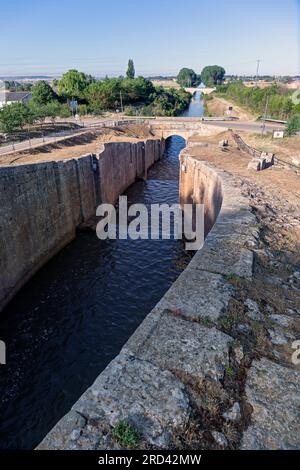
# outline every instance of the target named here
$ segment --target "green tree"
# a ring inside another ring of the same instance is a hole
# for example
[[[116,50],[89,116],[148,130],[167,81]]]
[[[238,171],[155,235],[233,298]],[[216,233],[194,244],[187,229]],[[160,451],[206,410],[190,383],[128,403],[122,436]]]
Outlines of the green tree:
[[[123,102],[125,105],[134,103],[139,102],[145,102],[149,101],[149,97],[155,90],[155,89],[151,81],[146,79],[143,77],[139,77],[135,79],[124,79],[120,81],[120,90],[122,93],[123,98]]]
[[[126,75],[128,79],[134,79],[135,77],[135,70],[134,63],[132,59],[131,58],[128,62],[128,66],[127,70]]]
[[[57,117],[64,118],[70,117],[72,113],[71,112],[70,107],[66,104],[62,104],[57,101],[53,101],[51,102],[46,104],[43,112],[45,113],[46,117],[50,118],[53,124],[54,124]]]
[[[71,112],[70,107],[66,104],[62,104],[58,102],[60,101],[55,100],[43,105],[38,105],[33,101],[31,101],[28,107],[33,118],[33,122],[37,122],[42,125],[48,117],[50,118],[53,124],[54,124],[57,117],[64,118],[70,117],[72,113]]]
[[[142,110],[144,115],[167,116],[175,116],[181,114],[187,107],[189,103],[191,98],[191,94],[187,92],[183,89],[179,89],[179,90],[172,88],[168,90],[162,87],[157,87],[154,92],[150,97],[151,102],[148,106],[144,106]]]
[[[33,122],[35,122],[41,125],[43,124],[48,116],[47,109],[47,105],[38,105],[33,101],[32,100],[29,104],[29,108],[32,116],[33,116]]]
[[[32,124],[34,121],[34,116],[30,110],[28,106],[18,102],[7,105],[0,109],[0,130],[4,133],[10,134],[17,131],[21,130],[26,124]]]
[[[63,96],[69,99],[74,99],[79,101],[84,100],[86,91],[90,84],[95,82],[95,79],[91,76],[79,71],[75,70],[70,70],[64,74],[60,80],[58,81],[57,86],[58,92],[60,96]]]
[[[207,86],[214,86],[222,84],[225,74],[226,73],[224,68],[220,66],[216,65],[212,65],[214,66],[207,66],[202,70],[201,75],[202,82]]]
[[[198,86],[201,82],[201,76],[196,74],[194,70],[189,68],[182,68],[179,73],[177,77],[177,82],[183,87],[194,87]]]
[[[120,98],[121,82],[122,80],[118,78],[108,80],[98,81],[91,84],[86,91],[86,98],[93,112],[97,113],[102,111],[106,109],[114,109],[120,105]]]
[[[288,120],[286,129],[286,133],[288,136],[292,136],[297,134],[300,130],[300,116],[296,115],[294,115]]]
[[[46,81],[42,80],[40,81],[39,81],[33,86],[32,91],[32,99],[35,104],[39,105],[43,105],[48,103],[52,101],[56,98],[56,95],[51,87]]]
[[[235,81],[225,85],[217,86],[217,93],[224,93],[228,99],[234,101],[239,105],[247,107],[253,112],[261,115],[265,114],[266,105],[267,103],[267,113],[268,117],[280,119],[286,119],[300,112],[300,106],[293,103],[291,99],[291,92],[288,90],[283,90],[275,84],[269,87],[262,89],[255,87],[246,87],[241,80]]]

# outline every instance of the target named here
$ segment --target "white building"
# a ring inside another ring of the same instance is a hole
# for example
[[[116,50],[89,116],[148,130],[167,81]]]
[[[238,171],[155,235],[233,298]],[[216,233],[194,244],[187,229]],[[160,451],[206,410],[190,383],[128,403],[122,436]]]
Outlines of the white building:
[[[1,108],[6,105],[13,103],[18,102],[26,104],[30,101],[32,97],[32,93],[30,92],[21,92],[1,91],[0,89],[0,108]]]

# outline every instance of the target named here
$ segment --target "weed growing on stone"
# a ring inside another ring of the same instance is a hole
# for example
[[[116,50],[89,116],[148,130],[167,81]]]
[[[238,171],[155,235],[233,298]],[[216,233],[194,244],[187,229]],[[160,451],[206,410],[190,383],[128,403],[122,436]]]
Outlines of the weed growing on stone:
[[[214,324],[208,317],[204,317],[199,320],[199,323],[203,326],[210,328],[214,326]]]
[[[235,374],[233,368],[231,366],[227,366],[225,370],[226,371],[226,375],[230,378],[233,378]]]
[[[122,446],[131,449],[136,447],[138,443],[139,439],[139,435],[136,429],[132,426],[127,422],[127,421],[123,420],[117,423],[113,429],[113,430],[112,434],[115,440]]]
[[[240,347],[241,345],[240,341],[239,341],[236,339],[234,339],[234,340],[230,342],[230,348],[233,349]]]
[[[225,276],[226,281],[227,281],[236,286],[241,286],[243,284],[243,280],[237,275],[233,273],[230,273],[226,275]]]

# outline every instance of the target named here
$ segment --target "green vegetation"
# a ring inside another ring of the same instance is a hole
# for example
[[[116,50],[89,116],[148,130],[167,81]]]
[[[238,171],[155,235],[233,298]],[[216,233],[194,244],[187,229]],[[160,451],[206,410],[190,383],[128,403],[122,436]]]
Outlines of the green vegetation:
[[[140,110],[141,115],[156,116],[175,116],[181,114],[187,107],[189,103],[191,98],[191,94],[187,92],[183,89],[169,89],[167,90],[162,87],[156,87],[154,91],[150,96],[151,103],[147,106],[143,106]]]
[[[180,86],[185,87],[197,87],[201,82],[201,76],[196,74],[194,70],[192,69],[186,68],[182,68],[179,73],[177,77],[177,81]]]
[[[46,81],[42,80],[41,80],[34,85],[32,89],[32,98],[33,102],[37,105],[44,105],[56,99],[56,95],[52,88]]]
[[[294,104],[291,98],[291,92],[289,92],[275,84],[269,87],[263,89],[256,87],[246,87],[242,81],[236,81],[225,85],[221,85],[217,87],[217,92],[221,94],[226,98],[235,102],[239,105],[243,106],[255,113],[260,115],[264,115],[267,109],[267,117],[270,117],[278,119],[287,119],[292,116],[300,113],[300,104]]]
[[[43,105],[38,105],[33,101],[28,105],[20,103],[13,103],[0,109],[0,131],[6,134],[11,134],[21,130],[25,127],[30,126],[36,123],[43,124],[47,118],[51,119],[52,123],[54,123],[57,117],[66,118],[72,115],[69,106],[66,104],[62,104],[57,101],[53,101]]]
[[[212,65],[214,66],[207,66],[202,70],[201,75],[202,82],[208,87],[211,87],[222,84],[225,74],[226,73],[224,68],[220,66],[216,65]]]
[[[61,80],[58,81],[57,86],[58,94],[62,97],[67,99],[80,101],[85,100],[86,91],[89,85],[96,81],[93,77],[82,72],[75,70],[70,70],[62,76]]]
[[[225,280],[236,286],[238,286],[242,285],[243,281],[241,277],[240,277],[234,273],[230,273],[226,275],[225,276]]]
[[[235,375],[234,370],[231,366],[227,366],[225,369],[226,374],[228,378],[232,379]]]
[[[132,426],[126,421],[122,420],[124,421],[119,421],[113,429],[113,430],[112,434],[115,440],[122,446],[131,449],[136,447],[138,443],[139,439],[139,435],[136,429]]]
[[[33,86],[33,84],[31,83],[22,83],[12,80],[5,80],[4,82],[4,86],[5,90],[16,92],[23,92],[21,91],[28,92],[26,91],[30,92]]]
[[[44,80],[37,82],[32,89],[32,99],[29,104],[16,103],[12,105],[8,105],[0,110],[0,131],[7,134],[13,133],[36,123],[43,124],[48,117],[54,124],[56,117],[66,118],[72,115],[70,100],[76,100],[78,104],[77,113],[84,115],[91,113],[100,114],[109,110],[114,112],[124,108],[129,115],[168,116],[175,116],[183,112],[187,107],[192,96],[183,89],[171,89],[167,90],[162,87],[154,87],[151,81],[143,77],[134,78],[135,72],[133,60],[129,60],[127,74],[127,78],[122,77],[109,79],[107,76],[104,80],[98,80],[77,70],[71,70],[64,74],[60,80],[53,82],[54,89]]]
[[[21,129],[27,124],[31,124],[33,121],[33,117],[28,107],[20,103],[13,103],[0,109],[0,129],[2,133],[8,134],[12,133],[16,130]]]
[[[117,108],[121,107],[121,97],[123,106],[132,105],[140,103],[147,104],[150,102],[150,96],[155,92],[155,88],[150,81],[142,77],[139,77],[135,79],[116,78],[93,82],[87,89],[85,95],[86,99],[91,111],[95,113],[109,109],[114,110]]]
[[[135,77],[135,70],[134,63],[132,59],[131,58],[128,62],[128,67],[126,75],[128,79],[134,79]]]
[[[300,130],[300,117],[299,115],[295,115],[291,117],[290,117],[287,123],[286,132],[287,135],[290,136],[296,135]]]

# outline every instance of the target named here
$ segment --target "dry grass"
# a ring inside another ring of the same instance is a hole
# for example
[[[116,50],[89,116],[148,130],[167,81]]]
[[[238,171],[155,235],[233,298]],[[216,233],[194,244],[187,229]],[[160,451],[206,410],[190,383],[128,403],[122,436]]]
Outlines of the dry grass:
[[[240,132],[241,137],[250,145],[256,148],[261,151],[266,152],[271,152],[276,154],[280,158],[291,162],[291,157],[300,155],[300,136],[286,137],[282,139],[273,139],[271,133],[263,136],[259,134],[252,134]]]
[[[207,100],[207,109],[209,113],[213,116],[217,116],[218,117],[222,116],[227,115],[227,111],[230,105],[233,109],[231,115],[239,118],[245,121],[253,121],[256,117],[251,113],[245,109],[233,103],[222,97],[214,96],[212,100]]]

